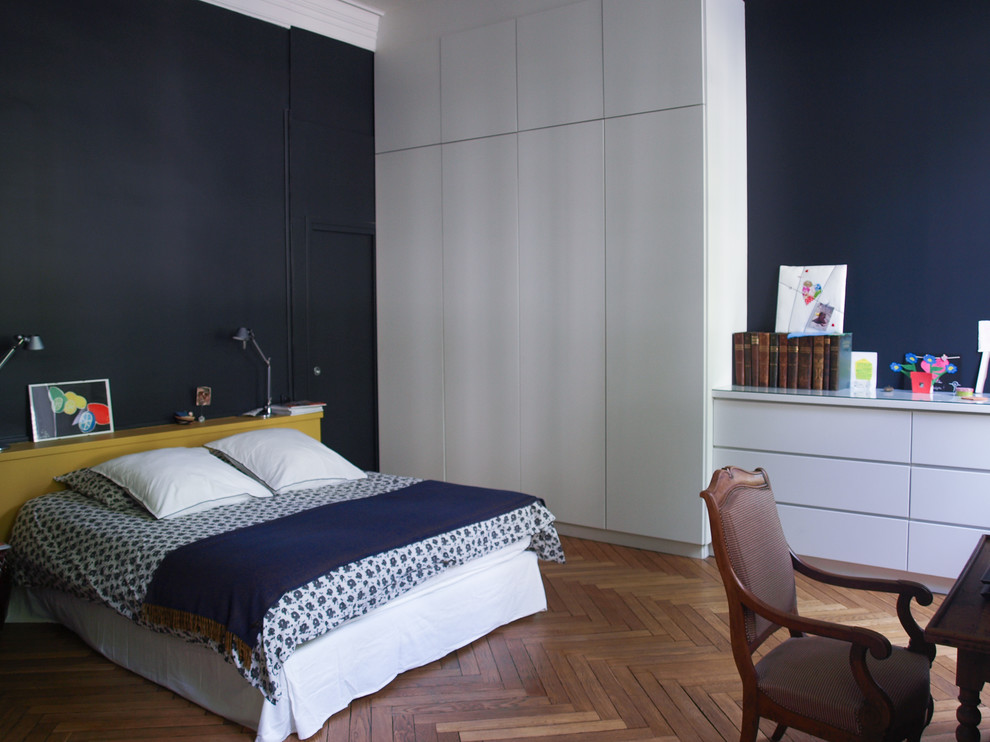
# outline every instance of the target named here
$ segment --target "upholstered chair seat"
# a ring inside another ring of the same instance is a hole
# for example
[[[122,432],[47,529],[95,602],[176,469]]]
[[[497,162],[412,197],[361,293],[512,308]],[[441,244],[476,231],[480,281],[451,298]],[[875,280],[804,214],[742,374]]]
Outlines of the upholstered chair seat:
[[[755,664],[757,688],[777,704],[795,713],[847,731],[855,736],[865,734],[869,706],[850,669],[850,646],[848,642],[822,637],[806,636],[786,640]],[[892,701],[893,718],[910,726],[924,727],[930,695],[928,657],[893,646],[891,656],[884,660],[877,660],[867,653],[866,663],[872,677]]]

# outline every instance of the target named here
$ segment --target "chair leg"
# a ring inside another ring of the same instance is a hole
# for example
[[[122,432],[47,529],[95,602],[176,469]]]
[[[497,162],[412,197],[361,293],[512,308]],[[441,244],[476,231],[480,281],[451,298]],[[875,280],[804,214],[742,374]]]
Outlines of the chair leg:
[[[744,702],[743,707],[743,716],[740,731],[740,742],[755,742],[759,731],[759,718],[752,706],[753,705]]]
[[[788,727],[783,723],[777,725],[777,726],[770,739],[774,742],[779,742],[782,738]]]
[[[923,721],[919,726],[916,731],[912,732],[907,738],[907,742],[920,742],[921,740],[924,729],[929,725],[932,719],[934,710],[934,701],[932,696],[930,695],[925,716]]]
[[[921,742],[922,736],[925,729],[930,723],[933,716],[934,708],[934,700],[930,695],[924,718],[920,722],[917,727],[907,735],[906,742]]]

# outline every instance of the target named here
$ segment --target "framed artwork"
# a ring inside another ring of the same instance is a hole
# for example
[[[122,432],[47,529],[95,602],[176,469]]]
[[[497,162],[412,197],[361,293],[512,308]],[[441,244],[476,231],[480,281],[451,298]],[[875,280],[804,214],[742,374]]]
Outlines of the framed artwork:
[[[31,384],[28,388],[33,440],[37,441],[114,432],[109,382],[108,378],[92,380],[37,384]]]
[[[775,326],[775,331],[799,334],[843,334],[843,326],[847,265],[799,266],[783,266],[779,268],[777,308]]]

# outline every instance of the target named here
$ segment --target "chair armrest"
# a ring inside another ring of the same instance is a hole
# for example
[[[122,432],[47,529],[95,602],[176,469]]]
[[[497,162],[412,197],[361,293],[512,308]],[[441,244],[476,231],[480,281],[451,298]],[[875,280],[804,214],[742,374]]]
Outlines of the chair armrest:
[[[878,632],[868,628],[852,626],[811,618],[795,614],[783,612],[766,603],[739,585],[738,597],[745,606],[756,613],[793,633],[806,633],[848,642],[864,647],[877,659],[886,659],[891,653],[892,649],[889,639]]]
[[[810,578],[823,583],[848,588],[890,593],[907,594],[917,600],[920,605],[925,606],[930,605],[934,599],[930,590],[920,583],[907,580],[852,576],[828,571],[813,566],[802,560],[791,550],[792,563],[796,571]]]
[[[805,576],[820,582],[846,588],[898,594],[896,606],[898,618],[909,639],[908,650],[927,656],[932,662],[935,655],[935,645],[925,640],[923,631],[913,616],[910,605],[912,597],[922,606],[929,606],[933,601],[932,592],[925,586],[915,581],[853,576],[826,571],[806,563],[791,551],[791,559],[795,570]]]

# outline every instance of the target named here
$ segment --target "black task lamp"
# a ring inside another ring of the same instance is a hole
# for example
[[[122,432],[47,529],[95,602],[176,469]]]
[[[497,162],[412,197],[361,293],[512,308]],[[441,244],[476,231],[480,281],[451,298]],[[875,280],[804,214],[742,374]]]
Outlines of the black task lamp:
[[[256,340],[253,330],[245,327],[240,327],[232,338],[233,339],[242,343],[242,348],[246,349],[247,341],[251,342],[266,365],[267,383],[266,381],[267,400],[265,405],[257,416],[267,418],[272,416],[271,368],[271,359],[264,354]]]
[[[40,336],[36,335],[15,335],[15,341],[0,362],[0,370],[7,363],[18,349],[24,347],[28,350],[35,351],[45,349]],[[0,451],[4,450],[4,447],[0,446]]]
[[[18,349],[26,346],[27,350],[35,351],[45,349],[40,336],[36,335],[27,336],[25,335],[16,335],[14,344],[9,349],[0,363],[0,370],[6,364]]]

